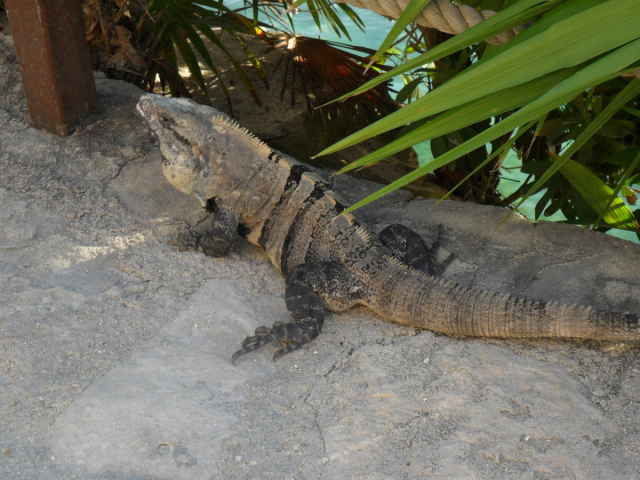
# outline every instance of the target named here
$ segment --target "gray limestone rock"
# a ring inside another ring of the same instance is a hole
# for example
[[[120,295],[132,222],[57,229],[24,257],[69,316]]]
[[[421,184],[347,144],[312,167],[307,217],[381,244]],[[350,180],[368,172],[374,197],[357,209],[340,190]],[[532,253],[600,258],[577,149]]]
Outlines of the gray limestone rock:
[[[640,473],[640,362],[637,345],[573,341],[504,341],[448,338],[384,323],[365,308],[329,316],[319,340],[273,364],[267,351],[232,369],[228,359],[240,340],[259,324],[269,324],[284,315],[283,280],[260,250],[240,242],[226,259],[213,259],[194,252],[181,252],[167,243],[177,230],[200,225],[205,216],[195,201],[168,188],[157,167],[157,146],[134,109],[141,92],[121,82],[97,79],[101,111],[65,140],[24,126],[24,121],[0,111],[0,476],[7,479],[412,478],[435,476],[447,478],[637,478]],[[541,223],[537,227],[517,215],[495,232],[504,209],[446,202],[429,213],[429,201],[408,201],[402,192],[361,212],[378,229],[398,221],[414,228],[432,242],[443,224],[442,247],[459,259],[447,273],[463,283],[553,300],[587,303],[601,308],[640,311],[640,246],[570,226]],[[334,187],[354,201],[377,187],[373,184],[338,176]]]

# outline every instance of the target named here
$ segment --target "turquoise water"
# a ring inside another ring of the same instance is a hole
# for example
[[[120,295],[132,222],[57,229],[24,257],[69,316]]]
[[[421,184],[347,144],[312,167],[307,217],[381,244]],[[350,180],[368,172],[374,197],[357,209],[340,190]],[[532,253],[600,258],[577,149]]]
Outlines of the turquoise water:
[[[351,42],[343,36],[342,37],[333,32],[323,23],[321,33],[310,14],[305,12],[303,7],[300,13],[294,15],[293,20],[296,33],[302,35],[367,47],[376,50],[393,26],[393,22],[368,10],[353,8],[366,25],[366,33],[362,31],[344,14],[339,14],[351,37]],[[514,192],[526,180],[526,175],[521,173],[518,169],[510,169],[522,165],[515,152],[511,151],[503,161],[502,178],[499,189],[502,194],[507,196]],[[519,212],[531,220],[535,219],[535,205],[544,193],[545,189],[530,198],[519,207]],[[414,146],[418,155],[420,164],[424,164],[433,159],[429,141]],[[613,229],[606,233],[634,242],[639,243],[636,233]],[[560,211],[549,217],[543,216],[539,219],[551,221],[560,221],[566,219]],[[393,84],[394,89],[398,91],[405,85],[401,78],[395,78]],[[226,3],[231,8],[240,8],[243,4],[242,0],[236,0]],[[268,20],[261,17],[263,21],[268,22]]]
[[[339,15],[350,35],[353,44],[376,49],[384,37],[391,29],[393,22],[368,10],[361,9],[353,7],[365,24],[367,33],[363,32],[345,15],[339,10]],[[346,37],[335,34],[322,22],[322,32],[319,31],[311,15],[304,10],[305,6],[303,4],[298,14],[293,14],[293,28],[289,25],[289,31],[302,35],[313,37],[319,37],[323,39],[348,43],[349,41]],[[243,4],[242,0],[225,1],[225,5],[232,9],[242,8]],[[272,23],[267,17],[261,15],[260,20],[266,23]],[[250,9],[245,11],[245,16],[252,17],[252,11]],[[283,30],[279,24],[275,22],[275,28]],[[282,19],[286,22],[286,18]]]

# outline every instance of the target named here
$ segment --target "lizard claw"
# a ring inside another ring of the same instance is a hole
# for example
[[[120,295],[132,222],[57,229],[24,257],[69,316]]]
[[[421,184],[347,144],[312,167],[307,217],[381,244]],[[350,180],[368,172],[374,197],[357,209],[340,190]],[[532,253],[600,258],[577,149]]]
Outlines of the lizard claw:
[[[242,348],[234,353],[231,360],[232,364],[236,365],[237,359],[244,355],[271,343],[278,342],[285,344],[283,348],[277,350],[273,356],[273,362],[277,361],[280,357],[299,348],[310,341],[318,335],[319,331],[319,327],[317,323],[314,319],[310,318],[305,321],[284,324],[279,322],[274,323],[272,328],[262,326],[257,328],[254,336],[247,337],[242,343]]]
[[[233,355],[231,360],[233,365],[236,365],[236,362],[239,357],[258,349],[285,336],[285,332],[279,332],[283,325],[279,324],[277,328],[270,328],[262,326],[256,328],[254,336],[250,336],[244,339],[242,343],[242,349],[235,352]]]

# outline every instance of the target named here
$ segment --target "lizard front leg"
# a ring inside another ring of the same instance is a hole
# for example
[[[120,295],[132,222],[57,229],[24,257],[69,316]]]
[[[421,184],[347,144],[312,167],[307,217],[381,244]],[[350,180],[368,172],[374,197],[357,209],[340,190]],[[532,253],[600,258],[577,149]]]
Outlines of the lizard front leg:
[[[237,240],[237,235],[239,224],[239,220],[237,215],[230,211],[222,208],[216,208],[211,225],[211,228],[203,234],[199,233],[189,228],[186,233],[180,233],[170,240],[169,244],[177,246],[181,251],[199,251],[213,257],[223,257],[227,255]],[[213,210],[207,209],[208,213]]]
[[[215,212],[212,224],[212,228],[200,238],[200,242],[205,254],[214,257],[225,257],[236,242],[239,223],[239,217],[228,209],[220,208]]]
[[[333,262],[324,262],[298,265],[291,270],[287,276],[285,299],[288,310],[295,322],[290,323],[277,322],[270,328],[262,326],[257,328],[254,336],[247,337],[243,342],[242,349],[233,354],[231,362],[235,365],[239,357],[273,342],[278,342],[285,345],[274,354],[273,361],[311,341],[319,335],[325,316],[325,309],[339,311],[347,309],[357,303],[362,296],[361,289],[357,283],[357,278],[341,265]]]

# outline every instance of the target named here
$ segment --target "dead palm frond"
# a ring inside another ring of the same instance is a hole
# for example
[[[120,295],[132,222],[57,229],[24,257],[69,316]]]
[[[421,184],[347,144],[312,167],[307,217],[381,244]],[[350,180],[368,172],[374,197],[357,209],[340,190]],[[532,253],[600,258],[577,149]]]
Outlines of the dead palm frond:
[[[257,35],[262,31],[247,19],[225,7],[221,0],[201,0],[196,3],[190,0],[82,0],[87,36],[95,69],[105,72],[109,77],[125,80],[151,90],[158,80],[163,87],[168,86],[174,96],[191,96],[189,88],[200,97],[202,101],[208,102],[208,94],[198,57],[219,78],[219,73],[201,37],[207,38],[230,58],[237,73],[247,89],[259,104],[253,84],[237,60],[231,56],[214,29],[218,27],[239,40],[238,33]],[[178,55],[182,58],[189,69],[195,84],[191,85],[178,72]],[[221,89],[231,108],[230,97],[225,84],[220,80]],[[259,65],[252,61],[260,76],[265,77]],[[252,60],[252,55],[247,51],[248,59]]]
[[[304,99],[310,112],[316,112],[344,133],[345,126],[350,130],[376,120],[397,109],[396,105],[389,97],[387,84],[381,84],[362,95],[316,110],[320,106],[357,88],[378,75],[377,71],[371,69],[365,73],[366,66],[369,62],[369,57],[376,51],[363,47],[353,46],[319,39],[296,35],[288,35],[272,48],[286,48],[286,53],[275,67],[274,72],[284,64],[284,80],[281,95],[284,100],[288,88],[292,107],[296,101],[296,85],[300,85],[304,94]],[[378,64],[379,69],[388,70],[386,66]],[[343,49],[348,48],[355,51],[348,51]]]

